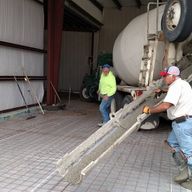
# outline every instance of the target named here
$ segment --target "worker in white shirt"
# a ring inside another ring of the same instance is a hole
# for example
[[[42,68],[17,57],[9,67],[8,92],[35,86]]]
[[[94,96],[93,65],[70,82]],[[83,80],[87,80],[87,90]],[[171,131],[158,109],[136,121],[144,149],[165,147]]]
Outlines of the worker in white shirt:
[[[179,175],[175,176],[174,180],[179,183],[184,187],[188,189],[192,190],[192,90],[190,84],[180,78],[180,71],[178,67],[174,66],[170,66],[164,71],[159,74],[163,76],[165,83],[169,86],[168,89],[167,94],[164,99],[163,102],[156,106],[151,107],[147,106],[143,107],[143,112],[147,114],[152,114],[167,111],[168,118],[172,121],[172,130],[167,140],[168,144],[174,149],[173,157],[176,158],[177,164],[180,169]],[[187,163],[183,163],[185,160],[181,161],[180,154],[181,151],[184,155],[185,158]]]

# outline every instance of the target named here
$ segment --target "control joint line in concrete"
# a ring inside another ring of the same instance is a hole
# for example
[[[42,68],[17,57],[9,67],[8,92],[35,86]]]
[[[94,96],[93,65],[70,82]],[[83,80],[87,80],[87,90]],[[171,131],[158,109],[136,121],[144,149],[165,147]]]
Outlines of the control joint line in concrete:
[[[11,138],[25,134],[27,132],[21,132],[23,133],[18,133],[11,136],[5,137],[7,138],[0,139],[0,142],[8,140]]]
[[[58,170],[55,170],[43,180],[35,187],[30,191],[33,192],[34,192],[39,188],[46,184],[53,176],[57,171]]]

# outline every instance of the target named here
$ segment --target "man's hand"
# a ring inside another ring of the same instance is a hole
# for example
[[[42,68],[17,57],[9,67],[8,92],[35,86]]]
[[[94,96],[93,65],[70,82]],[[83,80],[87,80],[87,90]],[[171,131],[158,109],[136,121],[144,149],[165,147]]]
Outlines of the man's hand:
[[[146,114],[150,114],[150,110],[149,106],[145,106],[144,105],[143,110],[142,112]]]
[[[155,90],[155,93],[161,93],[163,91],[159,88]]]
[[[162,93],[162,90],[158,88],[158,89],[155,90],[155,96],[154,96],[156,99],[159,98]]]
[[[103,100],[107,101],[109,97],[106,95],[104,95],[103,98]]]

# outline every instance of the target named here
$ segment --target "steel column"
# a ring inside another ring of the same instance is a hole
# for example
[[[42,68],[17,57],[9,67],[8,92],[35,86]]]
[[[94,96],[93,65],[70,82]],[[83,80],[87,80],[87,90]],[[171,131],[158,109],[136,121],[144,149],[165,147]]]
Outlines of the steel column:
[[[56,0],[58,1],[52,0],[48,0],[48,72],[47,77],[48,81],[47,86],[47,104],[50,105],[54,103],[54,92],[51,86],[50,82],[52,82],[57,91],[58,89],[59,72],[60,60],[61,53],[62,37],[63,22],[64,12],[64,0]]]

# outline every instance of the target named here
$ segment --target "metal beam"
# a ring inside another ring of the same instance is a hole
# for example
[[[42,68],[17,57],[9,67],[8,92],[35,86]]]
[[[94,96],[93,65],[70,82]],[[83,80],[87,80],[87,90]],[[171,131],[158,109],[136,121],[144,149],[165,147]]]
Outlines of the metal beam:
[[[25,76],[0,76],[0,81],[15,81],[14,77],[16,77],[17,81],[26,81],[25,78]],[[32,81],[30,80],[35,81],[46,80],[47,77],[45,76],[28,76],[29,80]]]
[[[80,15],[79,15],[74,11],[69,8],[65,7],[64,12],[64,30],[69,31],[71,30],[72,32],[73,30],[76,31],[93,32],[98,31],[99,29],[99,27],[93,23],[87,20],[83,17]]]
[[[103,11],[103,6],[96,0],[88,0],[90,1],[101,11]]]
[[[44,3],[38,0],[32,0],[42,5],[44,5]]]
[[[119,0],[112,0],[114,4],[115,4],[118,9],[121,9],[122,7],[121,2],[120,4]]]
[[[142,4],[141,5],[141,0],[135,0],[138,8],[140,8]]]
[[[101,26],[104,24],[102,23],[96,19],[91,15],[88,13],[83,9],[72,1],[68,1],[70,0],[66,1],[68,2],[70,8],[75,10],[81,14],[85,17],[89,19],[91,21],[95,23],[96,25]]]
[[[47,51],[45,50],[36,48],[23,45],[13,43],[2,41],[0,41],[0,46],[4,46],[18,49],[22,49],[28,51],[32,51],[42,53],[47,53]]]

